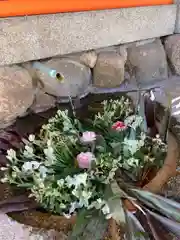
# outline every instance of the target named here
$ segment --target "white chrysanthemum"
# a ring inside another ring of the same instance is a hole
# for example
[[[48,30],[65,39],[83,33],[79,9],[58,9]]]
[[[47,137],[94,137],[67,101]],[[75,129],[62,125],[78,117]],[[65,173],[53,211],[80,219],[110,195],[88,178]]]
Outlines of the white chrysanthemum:
[[[7,149],[7,154],[6,158],[11,161],[16,158],[16,153],[13,149],[9,149],[8,151]]]

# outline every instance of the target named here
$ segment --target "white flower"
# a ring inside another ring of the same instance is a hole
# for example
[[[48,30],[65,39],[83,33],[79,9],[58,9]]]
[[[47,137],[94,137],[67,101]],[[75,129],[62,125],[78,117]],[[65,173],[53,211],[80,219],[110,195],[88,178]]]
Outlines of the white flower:
[[[63,213],[63,216],[68,219],[72,218],[71,217],[71,216],[72,215]]]
[[[8,151],[7,149],[7,154],[6,158],[11,161],[16,158],[16,153],[13,149],[9,149]]]
[[[25,149],[23,153],[24,157],[29,158],[30,158],[34,157],[34,153],[33,148],[27,145],[26,144]]]
[[[40,163],[36,161],[31,161],[32,166],[34,170],[38,169],[40,165]]]
[[[5,177],[1,179],[1,183],[5,183],[8,182],[8,178],[6,177]]]
[[[30,162],[25,162],[22,166],[22,171],[25,172],[32,171],[32,163]]]
[[[40,174],[43,179],[46,178],[48,170],[45,166],[40,166],[39,170]]]
[[[105,201],[100,198],[90,204],[88,207],[88,209],[96,208],[97,209],[101,209],[101,208],[105,203]]]
[[[13,170],[12,174],[12,178],[14,178],[14,180],[17,176],[17,172],[14,172]]]
[[[80,173],[82,174],[78,174],[73,177],[67,176],[65,180],[66,180],[67,185],[70,189],[72,186],[75,186],[75,189],[79,187],[81,184],[85,186],[86,186],[87,176],[88,176],[87,173]]]
[[[80,207],[84,207],[82,206],[87,207],[89,206],[89,199],[91,198],[92,194],[92,192],[88,191],[82,191],[82,192],[79,199],[79,203]]]
[[[82,137],[80,138],[81,142],[86,143],[90,143],[96,140],[96,136],[95,132],[89,131],[84,132],[82,133]]]
[[[105,204],[103,208],[102,209],[103,214],[105,215],[110,214],[110,209],[108,205],[109,204]]]
[[[49,145],[47,149],[44,149],[44,153],[48,160],[50,160],[50,164],[52,164],[56,158],[55,157],[54,153],[54,149],[50,146]]]
[[[86,186],[87,183],[86,183],[88,175],[86,174],[88,173],[83,173],[75,175],[75,182],[74,183],[75,187],[77,187],[81,185],[81,184],[85,186]]]
[[[26,172],[36,170],[39,168],[40,164],[40,163],[36,161],[33,161],[29,162],[25,162],[22,166],[22,171]]]
[[[29,139],[30,142],[34,142],[35,138],[35,135],[31,134],[30,134],[28,139]]]
[[[73,178],[68,175],[65,179],[68,187],[71,188],[74,184],[74,178]]]
[[[1,167],[0,169],[1,171],[5,171],[9,169],[6,167]]]
[[[63,187],[64,183],[64,179],[61,179],[57,181],[57,183],[59,187]]]
[[[66,205],[62,203],[60,203],[60,207],[61,209],[65,209],[66,207]]]
[[[107,220],[112,218],[113,215],[110,213],[111,214],[107,214],[105,218],[107,219]]]
[[[71,202],[71,206],[69,210],[69,214],[72,214],[78,207],[79,209],[79,203],[77,202],[73,202],[72,204]]]

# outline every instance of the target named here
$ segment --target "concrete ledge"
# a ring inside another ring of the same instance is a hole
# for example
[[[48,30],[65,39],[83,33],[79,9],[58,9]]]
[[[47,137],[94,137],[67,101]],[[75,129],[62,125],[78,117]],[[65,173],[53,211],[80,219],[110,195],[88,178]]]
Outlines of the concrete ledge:
[[[16,63],[37,59],[46,58],[57,55],[97,48],[129,42],[171,34],[174,32],[176,15],[176,5],[169,5],[165,6],[161,6],[134,8],[87,12],[58,14],[35,16],[0,19],[0,65]]]

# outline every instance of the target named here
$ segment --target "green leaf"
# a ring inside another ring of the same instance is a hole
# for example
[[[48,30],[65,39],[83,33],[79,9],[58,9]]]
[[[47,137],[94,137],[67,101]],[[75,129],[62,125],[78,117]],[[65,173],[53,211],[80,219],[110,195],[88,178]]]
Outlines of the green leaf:
[[[124,210],[123,206],[122,201],[119,197],[119,199],[115,198],[117,199],[111,199],[108,201],[109,209],[110,207],[110,212],[112,217],[117,223],[118,224],[122,226],[124,226],[126,222],[125,217]]]
[[[92,214],[89,210],[83,209],[79,211],[76,218],[76,223],[73,228],[73,230],[71,234],[71,237],[75,237],[82,233],[89,220],[92,216]]]
[[[148,233],[145,232],[145,230],[139,221],[134,214],[128,211],[126,211],[126,216],[128,227],[127,231],[131,231],[130,232],[130,234],[128,236],[129,236],[128,240],[150,240]],[[127,234],[127,233],[126,231],[126,236]]]

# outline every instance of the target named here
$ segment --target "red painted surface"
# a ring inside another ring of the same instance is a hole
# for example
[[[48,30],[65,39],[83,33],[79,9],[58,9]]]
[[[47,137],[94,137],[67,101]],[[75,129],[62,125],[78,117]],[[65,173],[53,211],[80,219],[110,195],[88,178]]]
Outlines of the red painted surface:
[[[96,10],[109,9],[116,8],[123,8],[141,6],[155,5],[168,4],[172,4],[174,0],[88,0],[34,0],[0,0],[0,17],[27,15],[44,14],[52,13],[81,11]]]

